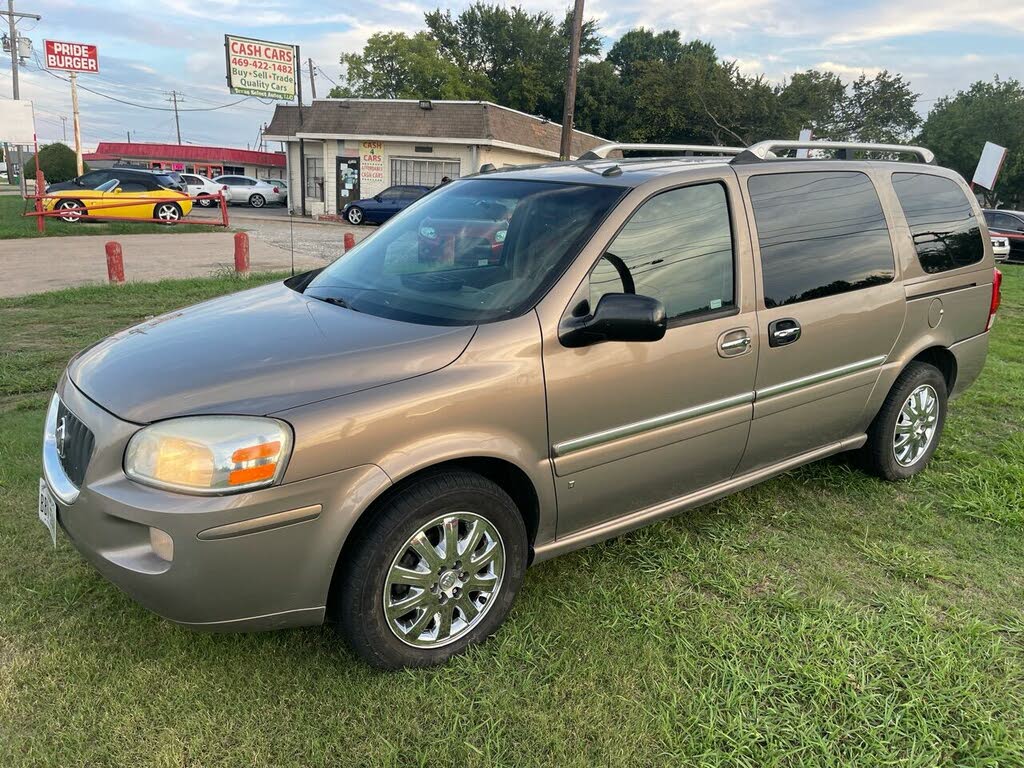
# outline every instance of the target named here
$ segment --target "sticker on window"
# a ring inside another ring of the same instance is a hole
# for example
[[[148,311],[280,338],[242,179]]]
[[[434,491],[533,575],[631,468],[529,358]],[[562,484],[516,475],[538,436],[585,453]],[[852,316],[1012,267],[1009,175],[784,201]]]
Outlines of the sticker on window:
[[[715,299],[710,301],[709,308],[713,310],[721,308],[723,303],[721,299]]]

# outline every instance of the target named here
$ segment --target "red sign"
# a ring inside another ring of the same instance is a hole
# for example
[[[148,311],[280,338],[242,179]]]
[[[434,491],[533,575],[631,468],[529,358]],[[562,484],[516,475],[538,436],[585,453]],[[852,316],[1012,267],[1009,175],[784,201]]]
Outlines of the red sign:
[[[97,46],[89,44],[44,40],[44,58],[46,68],[85,73],[99,73]]]

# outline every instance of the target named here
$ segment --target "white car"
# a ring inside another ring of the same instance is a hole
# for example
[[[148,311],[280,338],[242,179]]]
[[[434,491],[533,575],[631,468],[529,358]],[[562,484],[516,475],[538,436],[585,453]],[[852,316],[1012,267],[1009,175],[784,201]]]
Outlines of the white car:
[[[1008,260],[1011,251],[1011,247],[1009,238],[1004,236],[992,235],[991,237],[994,259],[997,262],[1004,262]]]
[[[285,204],[287,197],[286,190],[284,191],[279,187],[258,179],[250,177],[233,175],[223,175],[215,178],[213,182],[227,186],[231,194],[230,202],[234,204],[246,204],[255,208],[261,208],[268,204]]]
[[[217,205],[216,194],[222,193],[230,204],[231,200],[230,190],[225,184],[219,184],[205,176],[182,173],[181,176],[186,185],[188,193],[192,197],[197,198],[196,202],[202,207],[207,208]]]

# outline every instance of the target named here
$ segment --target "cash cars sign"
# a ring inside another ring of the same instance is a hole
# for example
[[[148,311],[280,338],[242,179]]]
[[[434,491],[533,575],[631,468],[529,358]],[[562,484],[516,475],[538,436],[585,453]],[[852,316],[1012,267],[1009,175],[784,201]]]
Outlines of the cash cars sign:
[[[229,35],[225,35],[227,78],[229,89],[232,93],[267,98],[290,100],[296,97],[296,87],[298,51],[296,46]]]

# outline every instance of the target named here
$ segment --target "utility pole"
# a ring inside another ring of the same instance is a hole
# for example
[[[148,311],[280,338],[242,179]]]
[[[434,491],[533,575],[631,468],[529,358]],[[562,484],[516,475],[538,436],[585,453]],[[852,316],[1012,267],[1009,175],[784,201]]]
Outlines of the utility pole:
[[[62,122],[63,142],[67,144],[67,117],[61,114],[60,118]]]
[[[73,131],[75,147],[77,176],[81,176],[84,172],[84,168],[82,156],[81,134],[79,113],[77,79],[77,72],[71,72],[70,76],[72,100],[72,111]]]
[[[175,118],[177,138],[177,145],[182,145],[181,137],[179,117],[178,107],[179,101],[176,91],[172,90],[171,99],[166,100],[173,103]],[[180,100],[184,102],[184,99]]]
[[[21,18],[29,18],[37,21],[41,20],[41,16],[35,14],[15,12],[14,0],[8,0],[6,13],[0,11],[0,15],[7,15],[9,30],[12,80],[14,101],[20,99],[18,60],[19,56],[18,34],[16,28],[16,19]],[[21,145],[16,145],[15,150],[18,165],[21,170],[21,186],[23,195],[26,189],[22,159]],[[12,162],[7,157],[8,171],[8,183],[12,178]]]
[[[560,159],[565,160],[571,159],[572,137],[578,66],[579,62],[584,5],[584,0],[575,0],[566,84],[565,91],[560,150]]]
[[[310,77],[311,89],[311,95],[313,100],[317,99],[316,98],[316,89],[314,73],[314,65],[311,56],[308,60],[309,73]]]

